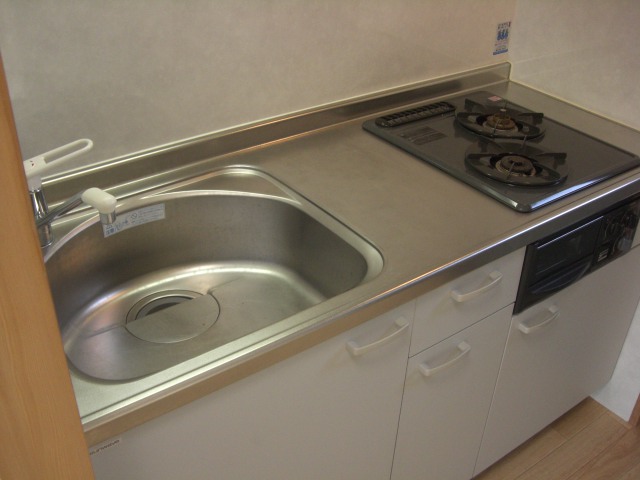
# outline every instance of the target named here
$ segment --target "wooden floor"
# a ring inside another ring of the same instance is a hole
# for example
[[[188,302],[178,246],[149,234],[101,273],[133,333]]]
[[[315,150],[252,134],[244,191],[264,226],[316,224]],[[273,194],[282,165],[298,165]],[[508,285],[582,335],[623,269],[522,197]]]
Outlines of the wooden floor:
[[[473,480],[640,480],[640,427],[631,428],[628,424],[593,400],[587,399],[499,462],[478,476]]]

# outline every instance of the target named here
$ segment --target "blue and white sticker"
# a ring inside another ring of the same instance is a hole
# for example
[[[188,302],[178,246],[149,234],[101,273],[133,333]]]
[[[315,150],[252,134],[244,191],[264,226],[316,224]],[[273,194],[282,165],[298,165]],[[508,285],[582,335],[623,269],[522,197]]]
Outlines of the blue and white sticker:
[[[493,55],[503,54],[508,52],[508,44],[509,40],[510,32],[511,21],[498,24],[497,28],[496,39],[494,48]]]
[[[103,225],[103,232],[105,238],[116,234],[128,229],[151,222],[165,219],[165,204],[157,204],[120,214],[118,214],[116,220],[113,224]]]

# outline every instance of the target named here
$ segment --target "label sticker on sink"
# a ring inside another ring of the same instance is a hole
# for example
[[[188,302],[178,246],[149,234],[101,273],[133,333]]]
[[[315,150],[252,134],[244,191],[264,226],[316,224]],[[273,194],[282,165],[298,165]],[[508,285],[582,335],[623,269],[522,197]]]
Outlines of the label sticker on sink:
[[[116,220],[113,224],[103,225],[103,232],[105,238],[116,234],[122,231],[151,222],[165,219],[165,204],[157,204],[154,205],[127,212],[122,214],[118,214]]]
[[[104,451],[113,447],[119,446],[122,441],[122,438],[116,438],[107,441],[103,443],[90,448],[89,451],[89,455],[92,456],[100,453]]]

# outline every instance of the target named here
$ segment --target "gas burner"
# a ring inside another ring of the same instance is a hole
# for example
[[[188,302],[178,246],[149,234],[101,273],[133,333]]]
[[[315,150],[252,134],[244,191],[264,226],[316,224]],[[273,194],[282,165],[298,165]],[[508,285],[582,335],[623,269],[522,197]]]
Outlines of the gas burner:
[[[532,139],[544,135],[544,129],[542,125],[543,114],[518,110],[510,108],[506,105],[500,106],[489,106],[467,99],[465,103],[465,111],[457,114],[456,119],[458,123],[475,134],[490,138],[521,139]],[[528,121],[523,120],[525,117]]]
[[[518,126],[513,118],[510,117],[506,109],[502,108],[500,111],[486,117],[482,125],[485,130],[492,131],[501,131],[499,132],[513,131],[518,132]]]
[[[514,186],[525,186],[529,187],[546,186],[562,183],[567,179],[568,169],[565,163],[566,153],[547,152],[537,147],[511,142],[496,142],[483,140],[468,148],[465,157],[466,164],[484,176]]]
[[[529,177],[535,176],[537,172],[532,160],[520,154],[507,153],[498,155],[494,167],[500,172],[508,176]]]

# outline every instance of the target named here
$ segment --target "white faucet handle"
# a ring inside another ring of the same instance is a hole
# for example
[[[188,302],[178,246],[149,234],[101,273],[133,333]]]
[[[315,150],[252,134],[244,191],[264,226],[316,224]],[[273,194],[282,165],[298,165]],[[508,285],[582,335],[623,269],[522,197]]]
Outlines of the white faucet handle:
[[[83,202],[95,208],[101,214],[109,215],[115,211],[117,200],[114,196],[98,188],[93,187],[84,191],[81,197]]]
[[[23,161],[24,170],[27,178],[28,186],[30,191],[35,191],[41,188],[42,182],[42,176],[48,173],[51,168],[51,163],[55,162],[57,163],[64,162],[92,149],[94,143],[89,139],[80,139],[37,156]]]

